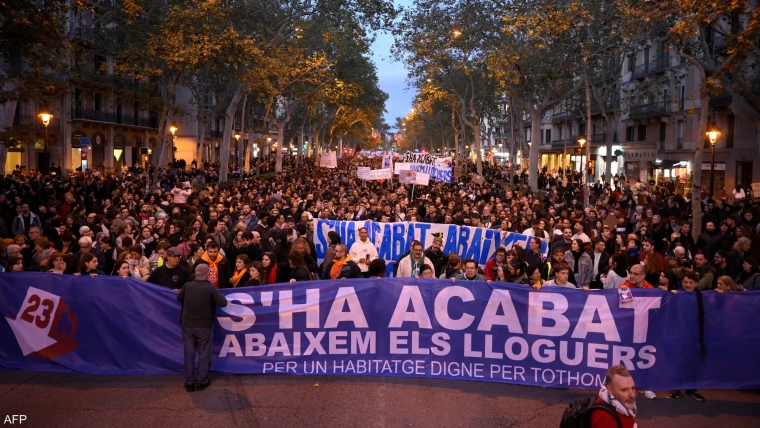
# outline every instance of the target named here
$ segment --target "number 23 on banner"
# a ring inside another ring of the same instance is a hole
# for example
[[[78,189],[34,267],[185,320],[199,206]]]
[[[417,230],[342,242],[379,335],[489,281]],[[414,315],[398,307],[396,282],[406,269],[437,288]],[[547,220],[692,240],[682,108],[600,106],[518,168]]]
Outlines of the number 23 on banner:
[[[62,340],[72,340],[76,327],[76,318],[71,312],[59,296],[36,288],[30,287],[15,319],[6,318],[14,332],[22,352],[25,356],[48,348]]]

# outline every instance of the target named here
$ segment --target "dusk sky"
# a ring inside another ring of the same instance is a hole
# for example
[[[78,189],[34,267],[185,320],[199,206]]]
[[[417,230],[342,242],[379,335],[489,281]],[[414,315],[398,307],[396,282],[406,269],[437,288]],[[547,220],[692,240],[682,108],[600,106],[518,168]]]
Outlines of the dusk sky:
[[[390,50],[393,43],[393,36],[389,33],[379,33],[372,47],[372,58],[377,67],[377,72],[381,89],[390,96],[386,103],[386,109],[385,120],[388,125],[393,126],[396,117],[403,117],[408,113],[411,107],[414,91],[407,88],[406,82],[407,72],[402,63],[392,61]],[[408,6],[412,4],[412,0],[395,0],[395,5]]]

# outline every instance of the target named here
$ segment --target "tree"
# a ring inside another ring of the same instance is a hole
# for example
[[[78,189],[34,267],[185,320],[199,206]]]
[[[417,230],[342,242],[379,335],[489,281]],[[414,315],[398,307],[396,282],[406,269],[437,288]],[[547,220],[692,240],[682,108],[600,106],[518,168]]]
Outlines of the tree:
[[[440,1],[424,0],[416,3],[415,8],[408,10],[394,32],[396,39],[393,49],[396,57],[406,62],[410,81],[419,89],[429,82],[456,97],[461,122],[473,131],[477,173],[482,176],[481,128],[488,111],[496,107],[496,84],[493,73],[488,71],[488,59],[485,54],[487,48],[494,40],[499,27],[500,6],[495,2],[486,1],[472,2],[453,0]]]
[[[79,7],[84,6],[82,1],[71,2],[62,0],[45,1],[45,7],[40,7],[38,2],[23,0],[7,0],[0,3],[0,56],[2,63],[0,70],[0,167],[5,168],[7,149],[21,142],[12,130],[18,99],[29,99],[44,102],[52,100],[63,91],[67,82],[65,78],[68,64],[68,51],[70,39],[68,24],[71,7],[75,5]]]
[[[733,95],[732,108],[736,113],[749,118],[755,122],[758,133],[758,147],[760,147],[760,98],[757,94],[760,87],[757,69],[760,35],[760,12],[756,2],[748,0],[717,1],[666,0],[645,3],[639,7],[632,6],[623,11],[638,19],[639,29],[667,36],[675,51],[693,66],[702,83],[699,94],[700,102],[698,139],[705,135],[708,123],[710,95],[724,91]],[[692,197],[693,235],[695,241],[701,233],[702,221],[702,176],[701,169],[704,145],[698,140],[694,157]],[[712,35],[724,37],[725,51],[717,49]]]
[[[490,69],[500,80],[503,90],[517,102],[521,103],[531,122],[531,138],[534,143],[540,141],[541,121],[546,111],[558,105],[583,87],[583,80],[579,78],[578,55],[566,26],[553,27],[554,22],[560,20],[566,9],[557,2],[547,2],[536,0],[517,0],[504,14],[504,32],[500,34],[498,43],[494,43],[489,51]],[[538,187],[538,143],[529,146],[529,185],[534,189]]]

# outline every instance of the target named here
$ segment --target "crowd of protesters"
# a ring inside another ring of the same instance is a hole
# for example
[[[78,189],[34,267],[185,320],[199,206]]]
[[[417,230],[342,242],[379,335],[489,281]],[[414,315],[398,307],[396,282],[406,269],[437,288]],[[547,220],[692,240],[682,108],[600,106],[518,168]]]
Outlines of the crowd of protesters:
[[[468,225],[530,235],[527,247],[499,248],[485,266],[442,252],[442,238],[435,238],[428,249],[416,240],[394,266],[395,276],[513,282],[535,287],[554,286],[590,289],[657,287],[670,291],[682,289],[684,276],[694,275],[698,290],[736,291],[760,289],[760,243],[757,220],[760,209],[741,187],[717,200],[705,195],[701,234],[695,239],[691,232],[691,204],[671,186],[633,181],[615,175],[608,185],[597,181],[591,188],[589,206],[585,206],[578,173],[541,171],[539,178],[541,189],[534,191],[520,184],[526,181],[526,172],[515,173],[511,185],[504,182],[508,169],[485,163],[482,185],[463,177],[452,183],[432,182],[428,187],[418,186],[413,199],[409,187],[384,181],[367,182],[354,179],[354,169],[360,165],[373,166],[379,159],[353,158],[341,160],[337,169],[316,168],[309,161],[295,172],[278,175],[239,174],[220,189],[214,164],[165,170],[158,185],[150,186],[144,170],[132,168],[113,175],[93,170],[60,176],[25,175],[20,171],[5,177],[0,190],[0,237],[4,238],[1,254],[6,271],[42,271],[78,275],[115,275],[137,278],[173,288],[181,287],[194,266],[200,263],[211,266],[210,281],[219,288],[279,283],[303,280],[384,276],[387,269],[365,229],[359,230],[359,239],[348,248],[337,233],[330,233],[324,262],[318,265],[313,240],[313,218],[386,222],[404,221]],[[541,251],[544,240],[550,241],[548,257]],[[260,170],[272,169],[269,161]]]
[[[318,264],[313,237],[313,219],[429,222],[484,227],[531,236],[526,247],[499,248],[484,266],[455,254],[443,254],[443,240],[436,236],[428,249],[416,240],[393,267],[395,276],[470,281],[511,282],[535,288],[558,286],[585,290],[655,288],[672,293],[709,291],[728,292],[760,289],[760,206],[740,187],[714,198],[704,194],[701,234],[693,237],[691,203],[670,182],[659,184],[615,176],[607,184],[599,180],[590,187],[589,204],[585,205],[580,175],[571,171],[539,172],[539,189],[529,189],[525,170],[508,177],[508,168],[485,163],[482,184],[464,175],[449,183],[431,181],[429,186],[417,186],[413,196],[410,187],[396,182],[356,180],[356,166],[379,167],[380,158],[342,158],[335,169],[315,167],[311,161],[302,162],[296,170],[293,158],[286,159],[284,174],[258,174],[274,168],[270,159],[247,174],[233,167],[233,180],[219,186],[216,165],[206,163],[199,169],[195,162],[159,172],[160,182],[151,184],[149,171],[133,168],[107,174],[94,169],[70,174],[45,176],[18,170],[0,182],[0,261],[7,272],[37,271],[76,275],[110,275],[140,279],[176,290],[194,279],[195,266],[208,265],[207,280],[219,289],[321,279],[385,277],[387,268],[364,229],[359,229],[359,239],[348,247],[337,232],[330,232],[324,261]],[[548,257],[542,250],[548,240]]]

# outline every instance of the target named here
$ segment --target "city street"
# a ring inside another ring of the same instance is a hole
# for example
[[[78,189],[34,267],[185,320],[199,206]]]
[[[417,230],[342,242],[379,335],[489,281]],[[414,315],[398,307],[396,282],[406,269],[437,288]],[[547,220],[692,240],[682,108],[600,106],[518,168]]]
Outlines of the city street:
[[[402,426],[461,427],[556,427],[568,402],[589,396],[589,392],[474,382],[370,377],[322,376],[215,376],[209,389],[191,394],[184,391],[181,376],[99,376],[9,371],[0,373],[0,411],[3,415],[27,415],[23,426],[36,427],[130,426],[149,427],[237,426],[254,427],[343,427],[364,426],[391,427]],[[640,395],[638,427],[741,427],[760,426],[760,392],[702,391],[708,401],[699,403],[690,398],[648,400]]]

